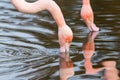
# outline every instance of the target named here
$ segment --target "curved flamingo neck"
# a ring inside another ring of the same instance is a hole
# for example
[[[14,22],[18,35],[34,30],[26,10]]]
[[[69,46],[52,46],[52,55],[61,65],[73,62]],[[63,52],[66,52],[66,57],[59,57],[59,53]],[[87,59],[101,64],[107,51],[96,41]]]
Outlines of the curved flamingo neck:
[[[58,27],[62,27],[62,26],[66,25],[66,23],[60,8],[59,7],[54,1],[50,0],[39,0],[35,2],[31,3],[29,3],[24,0],[11,0],[12,4],[21,12],[26,13],[35,13],[39,12],[43,10],[48,10],[51,14],[56,22],[58,26]]]
[[[48,8],[47,6],[47,9],[51,14],[55,20],[58,26],[58,27],[62,27],[66,25],[66,23],[63,15],[61,10],[57,4],[53,1],[51,1],[51,5],[50,3]]]
[[[46,9],[40,5],[42,4],[39,5],[39,1],[37,1],[33,3],[29,3],[24,0],[11,0],[11,2],[15,7],[17,9],[21,12],[26,13],[36,13],[40,11]]]
[[[90,0],[82,0],[83,5],[90,5]]]

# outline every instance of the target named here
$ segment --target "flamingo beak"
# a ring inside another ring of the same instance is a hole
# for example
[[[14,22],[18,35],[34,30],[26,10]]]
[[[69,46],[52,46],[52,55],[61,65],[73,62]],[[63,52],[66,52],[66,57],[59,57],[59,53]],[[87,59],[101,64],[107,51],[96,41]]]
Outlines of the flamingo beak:
[[[60,52],[68,53],[69,52],[70,44],[71,43],[66,43],[60,47]]]

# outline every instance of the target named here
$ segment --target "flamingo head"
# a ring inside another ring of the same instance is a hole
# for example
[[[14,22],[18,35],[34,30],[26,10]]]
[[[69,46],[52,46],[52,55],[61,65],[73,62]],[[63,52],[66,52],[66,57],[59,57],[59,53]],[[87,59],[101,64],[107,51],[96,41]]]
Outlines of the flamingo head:
[[[58,36],[60,47],[60,52],[69,52],[69,48],[71,44],[73,37],[73,33],[69,26],[65,25],[66,26],[59,27],[58,30]]]

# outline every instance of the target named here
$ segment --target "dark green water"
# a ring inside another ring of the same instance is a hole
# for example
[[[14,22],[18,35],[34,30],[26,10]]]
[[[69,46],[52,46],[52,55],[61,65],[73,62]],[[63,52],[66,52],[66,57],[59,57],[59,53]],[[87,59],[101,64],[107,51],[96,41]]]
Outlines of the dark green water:
[[[60,75],[69,79],[67,80],[105,80],[104,78],[107,76],[116,75],[114,79],[114,80],[120,80],[120,77],[119,79],[115,79],[117,75],[119,78],[120,68],[120,14],[120,5],[119,0],[91,0],[92,7],[94,11],[95,19],[95,23],[102,29],[97,35],[92,43],[94,43],[95,47],[95,51],[91,52],[89,49],[88,52],[89,54],[85,55],[85,54],[82,50],[83,46],[92,36],[96,34],[97,33],[89,33],[89,31],[87,27],[81,19],[80,15],[81,3],[82,5],[81,0],[55,0],[57,4],[61,7],[63,13],[66,21],[69,26],[70,26],[74,33],[74,39],[71,46],[70,51],[70,56],[65,57],[65,59],[64,59],[60,57],[58,40],[57,37],[57,26],[51,15],[46,11],[41,12],[36,14],[26,14],[18,12],[11,4],[8,0],[0,0],[0,80],[60,80]],[[87,60],[86,61],[84,57],[89,56],[93,56]],[[109,70],[115,71],[113,72],[109,72]],[[115,65],[114,67],[112,66]],[[108,70],[108,74],[107,73]]]

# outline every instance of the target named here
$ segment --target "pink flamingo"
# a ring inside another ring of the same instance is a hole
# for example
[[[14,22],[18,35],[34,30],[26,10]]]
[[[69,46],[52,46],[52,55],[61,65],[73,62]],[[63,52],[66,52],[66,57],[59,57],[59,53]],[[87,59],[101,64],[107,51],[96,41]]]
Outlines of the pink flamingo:
[[[84,21],[88,27],[90,31],[99,31],[99,28],[95,25],[94,20],[94,16],[93,11],[90,4],[90,0],[82,0],[82,5],[81,12],[81,16]]]
[[[20,12],[27,13],[35,13],[39,12],[43,10],[45,10],[49,11],[55,20],[58,26],[58,36],[60,47],[60,52],[68,52],[69,50],[69,48],[73,38],[73,33],[71,29],[66,23],[63,15],[60,8],[59,7],[53,0],[39,0],[35,2],[31,3],[29,3],[24,0],[11,0],[11,2]]]

